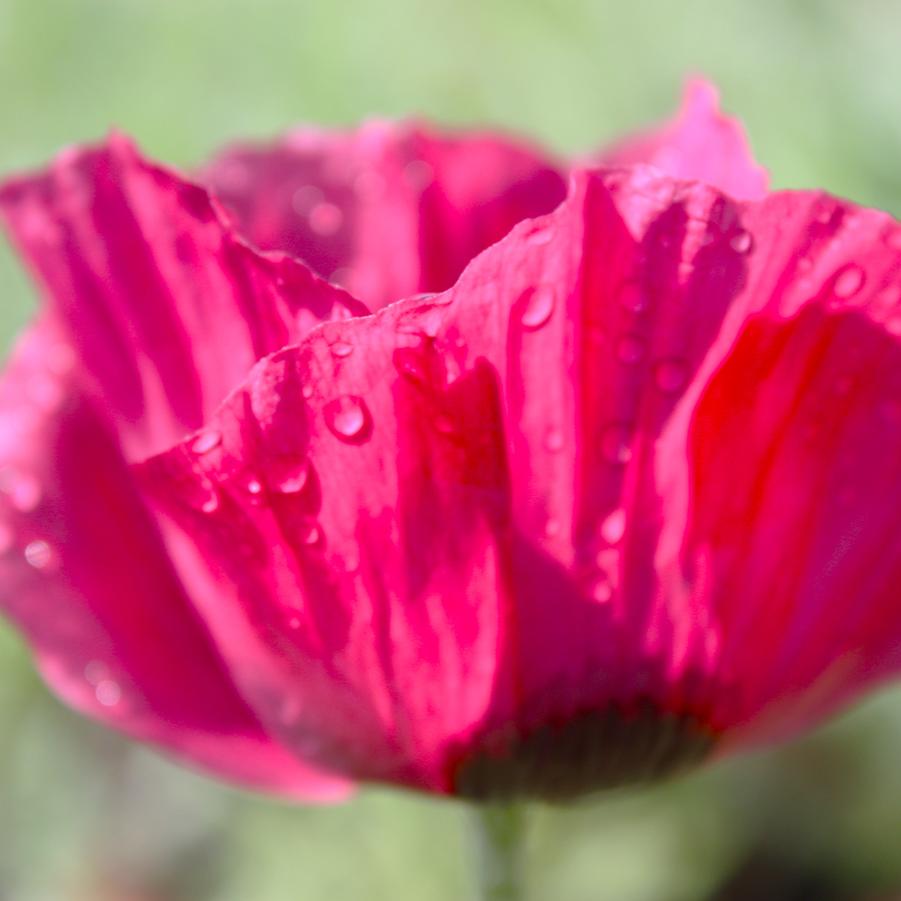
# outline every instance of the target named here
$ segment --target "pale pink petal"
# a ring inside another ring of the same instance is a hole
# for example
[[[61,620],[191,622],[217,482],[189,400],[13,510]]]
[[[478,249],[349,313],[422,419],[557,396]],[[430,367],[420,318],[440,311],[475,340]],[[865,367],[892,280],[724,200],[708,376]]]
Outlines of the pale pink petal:
[[[702,181],[737,199],[760,199],[766,195],[768,180],[766,171],[754,161],[743,127],[738,120],[723,115],[719,109],[719,93],[713,85],[703,79],[692,79],[686,85],[681,110],[672,122],[626,139],[600,155],[604,165],[650,164],[676,178]]]
[[[241,698],[173,569],[102,411],[79,388],[72,349],[60,332],[45,323],[34,327],[21,339],[0,384],[0,582],[3,586],[2,607],[33,645],[42,674],[56,693],[83,713],[229,780],[285,796],[326,801],[346,795],[348,784],[302,762],[269,738]]]

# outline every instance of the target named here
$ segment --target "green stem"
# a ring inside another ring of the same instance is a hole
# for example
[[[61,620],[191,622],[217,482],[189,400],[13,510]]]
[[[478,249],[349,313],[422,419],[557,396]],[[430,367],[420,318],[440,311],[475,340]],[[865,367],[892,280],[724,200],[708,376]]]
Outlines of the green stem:
[[[520,901],[524,896],[522,880],[522,843],[524,828],[524,812],[520,806],[498,804],[481,804],[473,807],[473,833],[479,894],[479,901]]]

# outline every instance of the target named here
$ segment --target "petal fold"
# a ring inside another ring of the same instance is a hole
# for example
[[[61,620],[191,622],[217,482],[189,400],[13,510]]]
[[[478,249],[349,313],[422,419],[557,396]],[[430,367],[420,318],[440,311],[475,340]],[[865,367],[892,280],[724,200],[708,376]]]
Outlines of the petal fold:
[[[42,675],[58,695],[85,714],[239,784],[291,797],[327,801],[345,795],[347,784],[296,759],[268,737],[239,694],[182,587],[101,409],[79,388],[73,353],[58,329],[46,321],[31,328],[21,339],[0,384],[0,578],[4,588],[2,607],[34,647]]]
[[[343,292],[324,283],[290,257],[258,254],[236,236],[205,189],[143,159],[127,138],[117,135],[95,148],[62,152],[48,170],[7,182],[0,191],[0,209],[13,238],[46,291],[50,310],[61,324],[132,456],[142,456],[162,449],[201,425],[258,359],[298,339],[321,320],[364,313],[366,309]]]

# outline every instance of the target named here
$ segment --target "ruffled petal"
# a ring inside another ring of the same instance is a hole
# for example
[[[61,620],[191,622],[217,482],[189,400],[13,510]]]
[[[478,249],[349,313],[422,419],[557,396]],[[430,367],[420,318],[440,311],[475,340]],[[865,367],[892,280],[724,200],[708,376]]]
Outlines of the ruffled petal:
[[[262,248],[287,251],[306,261],[318,274],[344,285],[374,309],[417,293],[449,289],[468,262],[483,249],[500,239],[520,220],[550,212],[565,196],[565,180],[559,169],[536,150],[493,135],[469,134],[446,136],[419,125],[372,122],[356,131],[342,133],[298,130],[272,146],[237,148],[223,153],[207,168],[203,177],[235,216],[245,236]]]
[[[446,294],[398,303],[369,318],[329,324],[263,363],[211,423],[222,443],[199,455],[188,442],[139,468],[141,481],[169,521],[174,555],[243,691],[270,730],[311,756],[356,774],[448,790],[461,748],[513,728],[525,732],[590,710],[654,708],[696,718],[719,733],[763,723],[791,693],[794,709],[826,711],[859,686],[898,666],[901,625],[890,588],[899,564],[894,493],[875,494],[898,460],[894,441],[876,441],[897,391],[897,229],[887,216],[812,194],[778,194],[761,203],[740,203],[703,184],[677,182],[653,168],[577,174],[568,201],[549,216],[522,224],[475,260]],[[858,352],[879,366],[853,368],[851,394],[824,419],[833,436],[806,448],[788,411],[800,395],[814,408],[845,361]],[[859,468],[852,508],[821,496],[847,465]],[[817,375],[826,348],[837,355]],[[213,496],[205,513],[192,499]]]
[[[72,349],[56,329],[44,322],[24,334],[0,383],[0,582],[3,586],[2,607],[33,645],[43,677],[60,697],[89,716],[232,781],[288,797],[325,801],[338,799],[349,790],[346,782],[299,761],[267,736],[240,696],[173,570],[153,520],[149,516],[102,411],[78,388]]]
[[[63,152],[48,170],[7,182],[0,192],[0,208],[14,240],[45,288],[53,314],[63,323],[79,361],[93,377],[95,385],[131,456],[145,455],[164,448],[201,425],[258,359],[301,337],[319,321],[367,312],[363,306],[342,292],[323,283],[290,257],[258,254],[233,234],[206,190],[144,160],[129,141],[116,134],[98,148]]]
[[[753,159],[743,127],[738,120],[723,115],[719,110],[719,93],[713,85],[701,79],[692,79],[686,86],[680,111],[673,121],[653,130],[629,138],[602,154],[601,158],[606,165],[650,164],[677,178],[703,181],[738,199],[754,200],[765,197],[769,175]]]

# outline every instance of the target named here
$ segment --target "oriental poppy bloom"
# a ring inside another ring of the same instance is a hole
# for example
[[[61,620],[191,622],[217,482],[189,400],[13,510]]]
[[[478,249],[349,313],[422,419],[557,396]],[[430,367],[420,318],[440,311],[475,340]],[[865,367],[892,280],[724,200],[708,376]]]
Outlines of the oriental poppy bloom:
[[[9,232],[43,288],[44,306],[17,346],[0,384],[0,580],[3,608],[29,640],[48,685],[76,709],[231,780],[294,798],[333,799],[364,779],[477,798],[560,797],[666,773],[696,760],[798,733],[901,665],[901,228],[888,215],[814,192],[769,192],[736,124],[718,114],[713,89],[696,83],[676,121],[572,167],[499,135],[440,134],[423,126],[373,123],[350,133],[297,132],[272,145],[229,150],[190,180],[148,161],[123,137],[61,154],[47,170],[8,181],[0,199]]]

